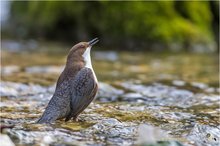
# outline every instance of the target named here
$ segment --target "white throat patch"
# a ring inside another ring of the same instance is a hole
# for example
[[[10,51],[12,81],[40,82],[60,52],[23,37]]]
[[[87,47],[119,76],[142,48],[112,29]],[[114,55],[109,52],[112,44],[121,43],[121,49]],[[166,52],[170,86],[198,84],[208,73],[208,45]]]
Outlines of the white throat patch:
[[[89,48],[86,48],[86,50],[83,54],[82,56],[83,56],[85,63],[85,67],[87,67],[91,69],[92,69],[91,58],[90,53],[91,47],[87,47]]]
[[[85,52],[84,52],[82,56],[83,56],[85,63],[85,67],[89,68],[92,70],[96,83],[97,81],[97,79],[94,71],[92,66],[91,59],[90,50],[91,52],[91,46],[90,46],[88,47],[87,47]]]

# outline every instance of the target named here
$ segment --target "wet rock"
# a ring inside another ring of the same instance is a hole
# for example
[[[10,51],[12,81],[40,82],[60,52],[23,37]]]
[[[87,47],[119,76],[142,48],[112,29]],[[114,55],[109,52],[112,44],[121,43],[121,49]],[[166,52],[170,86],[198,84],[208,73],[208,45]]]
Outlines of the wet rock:
[[[38,45],[37,41],[33,40],[26,40],[25,42],[19,41],[7,40],[3,40],[1,46],[2,44],[1,48],[6,50],[10,52],[20,52],[22,50],[32,50],[37,48],[38,46]]]
[[[191,105],[195,105],[193,106],[198,105],[205,105],[209,106],[215,104],[220,104],[220,96],[216,95],[212,94],[214,95],[197,94],[194,96],[194,103]]]
[[[32,84],[28,85],[20,83],[10,82],[1,82],[0,87],[1,87],[0,90],[0,95],[3,96],[15,96],[24,95],[33,94],[44,93],[48,91],[47,88],[43,87],[39,85],[34,85]]]
[[[6,49],[11,52],[16,52],[21,51],[19,50],[23,47],[21,43],[15,41],[9,40],[4,40],[2,43],[2,48]]]
[[[186,137],[190,130],[191,135],[195,136],[192,131],[197,131],[192,127],[197,123],[209,123],[208,133],[212,135],[218,135],[213,130],[209,131],[211,124],[215,126],[217,122],[217,114],[219,110],[216,105],[219,104],[220,98],[218,95],[212,94],[207,95],[202,93],[193,93],[187,90],[177,88],[170,86],[166,86],[161,84],[143,85],[139,83],[124,82],[119,89],[105,83],[100,83],[99,93],[96,101],[92,102],[78,118],[79,122],[70,121],[70,123],[62,121],[58,121],[53,125],[45,125],[42,127],[34,123],[40,116],[44,110],[55,89],[55,85],[47,87],[36,85],[31,85],[9,82],[2,82],[0,92],[7,96],[14,96],[20,98],[8,97],[3,97],[0,106],[2,108],[2,112],[0,115],[2,124],[15,125],[12,129],[8,129],[10,138],[17,143],[27,145],[33,145],[37,143],[44,145],[70,145],[74,144],[83,145],[132,145],[136,144],[138,133],[137,134],[139,124],[144,122],[149,124],[159,126],[168,133],[177,136]],[[172,141],[158,143],[155,137],[151,137],[154,133],[149,127],[146,129],[140,126],[144,131],[148,131],[150,140],[154,138],[156,145],[162,144],[165,145],[182,145],[176,142],[170,137]],[[122,102],[114,102],[102,103],[108,101],[124,101]],[[198,140],[200,135],[196,135]],[[213,140],[218,140],[214,136]],[[145,143],[145,140],[139,143]]]
[[[107,118],[109,119],[104,119],[100,121],[96,124],[94,125],[90,128],[85,130],[84,133],[94,137],[97,137],[106,143],[112,145],[124,145],[122,144],[131,145],[133,142],[134,144],[134,139],[136,136],[136,126],[121,122],[116,119],[112,118]]]
[[[141,105],[141,103],[139,104],[134,104],[136,105],[130,104],[123,104],[117,107],[119,110],[124,111],[132,111],[130,112],[142,111],[146,110],[146,106],[145,105]]]
[[[10,65],[12,66],[7,66],[1,67],[1,74],[4,75],[10,75],[14,73],[16,73],[20,71],[20,67],[19,67],[15,65]]]
[[[185,96],[192,96],[193,94],[192,92],[185,90],[177,89],[174,87],[172,87],[164,85],[157,83],[154,84],[149,86],[146,86],[138,84],[126,83],[127,82],[123,83],[122,82],[122,86],[127,89],[137,92],[149,97],[164,97]]]
[[[132,101],[135,102],[133,101],[139,102],[146,101],[146,97],[145,97],[139,93],[126,93],[128,94],[123,94],[122,96],[123,100],[128,101]]]
[[[188,113],[180,112],[164,111],[160,110],[160,112],[155,112],[152,114],[156,117],[161,119],[165,119],[169,121],[178,121],[194,118],[195,116],[195,115]]]
[[[130,127],[126,124],[118,121],[117,119],[109,118],[110,119],[105,119],[96,124],[92,126],[91,130],[94,134],[95,133],[103,134],[109,137],[126,136],[133,135],[135,129],[133,128],[135,127]]]
[[[181,89],[177,89],[177,88],[156,83],[152,85],[146,86],[140,84],[136,84],[130,83],[124,82],[126,83],[122,83],[122,85],[126,90],[130,90],[136,92],[136,94],[126,94],[121,97],[126,97],[121,100],[130,101],[136,101],[141,100],[145,103],[149,105],[173,106],[177,106],[185,108],[189,107],[193,105],[210,105],[217,104],[220,99],[220,96],[213,94],[208,95],[201,93],[194,94],[193,92],[187,90]]]
[[[64,68],[63,66],[31,66],[33,67],[29,67],[25,68],[25,71],[28,73],[49,73],[60,74]]]
[[[3,146],[15,146],[15,145],[12,141],[9,136],[4,134],[0,134],[1,144]]]
[[[172,81],[172,84],[176,86],[183,86],[187,83],[185,81],[179,80],[176,80]]]
[[[208,88],[208,85],[203,83],[193,82],[190,84],[194,87],[196,87],[200,89],[204,89]]]
[[[6,83],[2,83],[1,81],[0,95],[3,96],[18,96],[18,94],[19,94],[17,90]]]
[[[118,58],[118,54],[116,52],[110,51],[106,51],[102,52],[100,51],[96,51],[94,54],[94,58],[97,60],[103,60],[112,61],[116,61]]]
[[[1,85],[0,92],[1,96],[12,96],[17,97],[23,95],[21,96],[28,95],[32,95],[32,97],[38,97],[42,99],[46,96],[43,95],[53,94],[55,90],[55,84],[51,86],[47,87],[44,87],[39,85],[31,84],[29,85],[21,83],[11,82],[6,82],[2,81],[0,87]],[[100,82],[102,83],[99,83],[99,89],[97,97],[97,100],[104,101],[102,102],[109,101],[114,101],[118,99],[118,97],[124,93],[124,91],[122,90],[117,89],[112,86],[108,84],[104,83]]]
[[[108,84],[104,83],[99,83],[99,87],[98,94],[96,98],[96,99],[101,101],[104,102],[111,101],[115,101],[118,97],[124,93],[124,91],[122,90],[117,89]]]
[[[194,94],[188,90],[178,89],[174,87],[164,85],[156,83],[152,85],[148,86],[145,86],[140,84],[136,84],[126,82],[122,83],[122,85],[125,89],[133,91],[142,95],[144,95],[141,97],[145,97],[146,102],[144,103],[149,104],[168,106],[177,106],[186,107],[191,105],[191,103]]]
[[[208,125],[204,125],[196,124],[187,137],[190,140],[196,145],[199,146],[205,146],[203,145],[210,146],[219,146],[220,138],[219,140],[220,131],[220,127],[212,127]]]
[[[41,145],[45,146],[50,145],[65,145],[63,146],[75,144],[76,145],[85,145],[83,142],[79,142],[74,138],[78,136],[73,134],[75,133],[67,133],[67,131],[59,131],[59,129],[57,129],[57,130],[41,132],[39,131],[32,131],[14,130],[10,130],[8,133],[10,137],[12,137],[21,144],[30,145],[30,144],[35,145]]]
[[[215,92],[215,88],[211,87],[210,87],[206,89],[205,88],[205,92],[210,93],[214,93]]]

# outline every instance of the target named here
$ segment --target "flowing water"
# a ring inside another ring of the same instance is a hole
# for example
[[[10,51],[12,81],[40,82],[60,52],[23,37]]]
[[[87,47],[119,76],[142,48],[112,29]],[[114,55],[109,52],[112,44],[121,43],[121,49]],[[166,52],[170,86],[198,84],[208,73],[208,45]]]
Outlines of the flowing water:
[[[78,121],[73,121],[65,122],[61,120],[48,125],[35,123],[44,110],[54,91],[56,81],[64,66],[67,50],[60,51],[54,50],[46,51],[42,49],[37,51],[12,51],[3,49],[1,53],[2,60],[1,65],[1,101],[0,105],[1,109],[1,128],[2,132],[1,137],[2,142],[13,144],[20,146],[27,145],[50,145],[54,146],[85,145],[190,145],[218,145],[220,138],[219,114],[220,110],[219,106],[220,100],[219,91],[218,56],[214,54],[161,53],[139,52],[105,51],[93,51],[92,56],[93,66],[99,81],[99,92],[95,100],[79,117]]]

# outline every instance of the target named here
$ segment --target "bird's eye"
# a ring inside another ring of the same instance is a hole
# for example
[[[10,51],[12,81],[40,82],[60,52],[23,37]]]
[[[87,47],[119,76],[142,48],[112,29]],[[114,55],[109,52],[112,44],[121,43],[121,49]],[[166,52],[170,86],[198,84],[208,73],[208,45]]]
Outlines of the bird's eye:
[[[84,45],[80,45],[80,48],[85,48],[85,46]]]

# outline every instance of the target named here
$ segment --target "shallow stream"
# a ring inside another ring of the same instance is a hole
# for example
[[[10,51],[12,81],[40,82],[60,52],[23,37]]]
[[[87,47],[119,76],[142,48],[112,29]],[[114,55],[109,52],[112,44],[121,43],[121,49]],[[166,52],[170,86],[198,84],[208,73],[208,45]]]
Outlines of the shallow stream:
[[[63,51],[55,53],[39,51],[35,52],[31,51],[8,51],[3,49],[2,52],[1,72],[2,78],[0,91],[1,95],[1,111],[0,115],[1,119],[1,141],[7,143],[14,144],[19,146],[40,145],[64,146],[77,145],[155,145],[165,146],[166,145],[218,145],[220,140],[219,111],[220,113],[219,103],[220,104],[218,72],[218,56],[211,54],[194,54],[178,53],[166,54],[135,52],[95,51],[92,54],[93,66],[99,81],[99,92],[95,100],[79,117],[78,121],[71,121],[67,122],[61,121],[48,125],[34,124],[44,110],[54,91],[55,83],[65,64],[65,56],[68,51]]]

